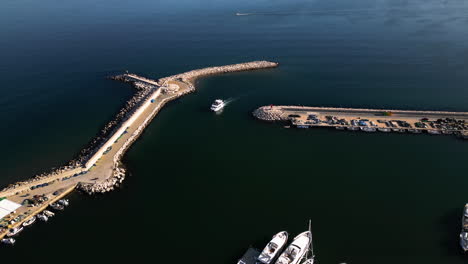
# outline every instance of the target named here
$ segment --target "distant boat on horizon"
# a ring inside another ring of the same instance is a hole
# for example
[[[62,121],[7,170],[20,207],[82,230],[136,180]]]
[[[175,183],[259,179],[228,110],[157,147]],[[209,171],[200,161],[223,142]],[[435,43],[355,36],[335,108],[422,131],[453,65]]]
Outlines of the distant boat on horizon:
[[[250,15],[250,13],[237,13],[234,15],[239,16],[243,16]]]

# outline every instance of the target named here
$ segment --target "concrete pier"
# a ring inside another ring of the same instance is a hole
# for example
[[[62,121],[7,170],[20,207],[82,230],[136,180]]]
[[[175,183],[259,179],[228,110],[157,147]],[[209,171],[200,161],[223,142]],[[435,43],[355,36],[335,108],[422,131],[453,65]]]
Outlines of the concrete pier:
[[[395,110],[383,109],[366,109],[344,108],[316,107],[294,106],[264,106],[254,110],[253,115],[259,119],[267,121],[285,121],[298,128],[323,127],[331,127],[340,130],[345,130],[371,132],[401,132],[439,134],[453,134],[467,139],[468,129],[468,112],[428,111]]]
[[[263,61],[245,63],[200,69],[156,80],[128,73],[113,77],[113,79],[130,83],[138,90],[138,96],[132,97],[124,108],[118,114],[118,118],[114,118],[104,129],[103,135],[93,140],[92,149],[84,151],[81,157],[74,161],[72,166],[66,166],[48,173],[44,173],[29,180],[13,184],[0,191],[0,198],[5,198],[16,203],[23,205],[14,212],[1,219],[0,234],[0,239],[6,235],[9,229],[20,225],[31,216],[43,211],[51,203],[60,199],[77,188],[88,194],[108,192],[112,190],[122,183],[126,172],[121,163],[121,158],[128,149],[138,138],[151,121],[165,104],[195,90],[194,81],[198,78],[209,75],[240,71],[246,71],[266,68],[277,67],[278,63]],[[34,201],[34,206],[26,206],[26,200]],[[22,220],[13,222],[13,220],[20,216]],[[43,197],[39,202],[33,197]],[[108,131],[114,131],[110,135]]]

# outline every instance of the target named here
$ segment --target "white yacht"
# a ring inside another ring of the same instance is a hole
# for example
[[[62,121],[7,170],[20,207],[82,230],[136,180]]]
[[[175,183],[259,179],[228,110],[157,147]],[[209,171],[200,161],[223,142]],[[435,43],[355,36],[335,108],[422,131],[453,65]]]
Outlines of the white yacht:
[[[24,228],[20,226],[20,227],[10,229],[7,235],[9,237],[15,236],[16,235],[22,231],[23,229]]]
[[[462,218],[462,229],[460,235],[460,245],[465,252],[468,251],[468,204],[466,204],[464,208],[464,210]]]
[[[69,200],[67,199],[62,199],[58,201],[58,203],[64,206],[68,206],[69,204]]]
[[[2,239],[1,242],[5,244],[13,245],[16,241],[14,238],[4,238],[6,239]]]
[[[307,252],[308,252],[312,237],[311,231],[305,231],[294,238],[293,242],[288,246],[284,252],[283,252],[275,263],[278,264],[298,264],[304,257]]]
[[[24,226],[22,227],[26,227],[32,225],[36,220],[36,216],[34,216],[24,222],[22,225]]]
[[[263,250],[259,256],[258,259],[259,262],[264,264],[268,264],[272,263],[282,250],[286,244],[288,239],[288,234],[286,231],[282,231],[275,235],[274,235],[272,239]]]
[[[214,103],[211,105],[210,109],[215,112],[219,111],[223,109],[225,105],[225,102],[224,101],[220,99],[216,99]]]

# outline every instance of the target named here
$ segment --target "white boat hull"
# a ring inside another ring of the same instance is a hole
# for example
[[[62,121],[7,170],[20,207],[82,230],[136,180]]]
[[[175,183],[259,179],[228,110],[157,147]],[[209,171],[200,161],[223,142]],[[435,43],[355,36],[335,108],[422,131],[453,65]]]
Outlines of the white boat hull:
[[[288,239],[288,234],[286,231],[282,231],[275,235],[272,239],[263,250],[259,256],[258,259],[259,263],[268,264],[273,263],[273,262],[278,256],[279,255],[286,244]]]
[[[309,249],[311,243],[312,237],[310,230],[302,233],[295,237],[293,241],[279,257],[275,264],[298,264],[304,257],[306,253]]]

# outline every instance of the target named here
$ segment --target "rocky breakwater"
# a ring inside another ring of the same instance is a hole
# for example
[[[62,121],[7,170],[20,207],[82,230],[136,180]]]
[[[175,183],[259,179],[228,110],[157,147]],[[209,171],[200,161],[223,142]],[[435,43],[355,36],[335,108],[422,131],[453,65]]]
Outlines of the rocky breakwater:
[[[125,179],[126,171],[121,161],[121,158],[130,147],[138,138],[164,105],[168,102],[176,99],[180,97],[193,91],[193,89],[189,89],[184,91],[180,91],[158,102],[155,108],[145,119],[125,142],[122,146],[116,153],[113,158],[113,173],[111,177],[102,182],[98,183],[81,183],[78,185],[78,189],[88,194],[106,193],[113,190],[118,187],[123,181]]]
[[[9,196],[18,193],[20,193],[31,190],[35,186],[43,184],[49,184],[59,179],[62,174],[66,172],[77,172],[81,171],[81,165],[68,165],[62,166],[58,168],[52,168],[49,172],[45,172],[38,174],[27,180],[18,182],[11,184],[4,188],[0,190],[0,197]]]
[[[175,80],[180,80],[190,84],[194,86],[193,82],[198,78],[205,76],[217,74],[233,72],[246,71],[269,68],[273,68],[278,66],[279,64],[275,62],[265,61],[252,61],[254,62],[249,62],[229,65],[205,68],[194,70],[187,72],[163,78],[159,79],[158,82],[161,85],[166,85],[168,81]]]
[[[113,176],[99,183],[86,183],[80,182],[77,187],[77,188],[85,193],[89,194],[89,195],[97,193],[103,193],[111,191],[120,186],[120,185],[123,181],[125,178],[126,171],[124,168],[118,167],[113,170]]]
[[[253,112],[253,116],[257,118],[258,119],[266,121],[286,121],[288,117],[286,117],[281,109],[281,108],[273,106],[265,106],[257,108]]]
[[[129,99],[110,122],[108,122],[98,134],[80,153],[79,157],[76,159],[79,163],[84,164],[112,135],[121,124],[127,120],[132,114],[145,100],[149,96],[156,86],[136,80],[128,76],[128,74],[119,75],[110,77],[108,79],[116,80],[131,84],[136,91],[134,95]]]

